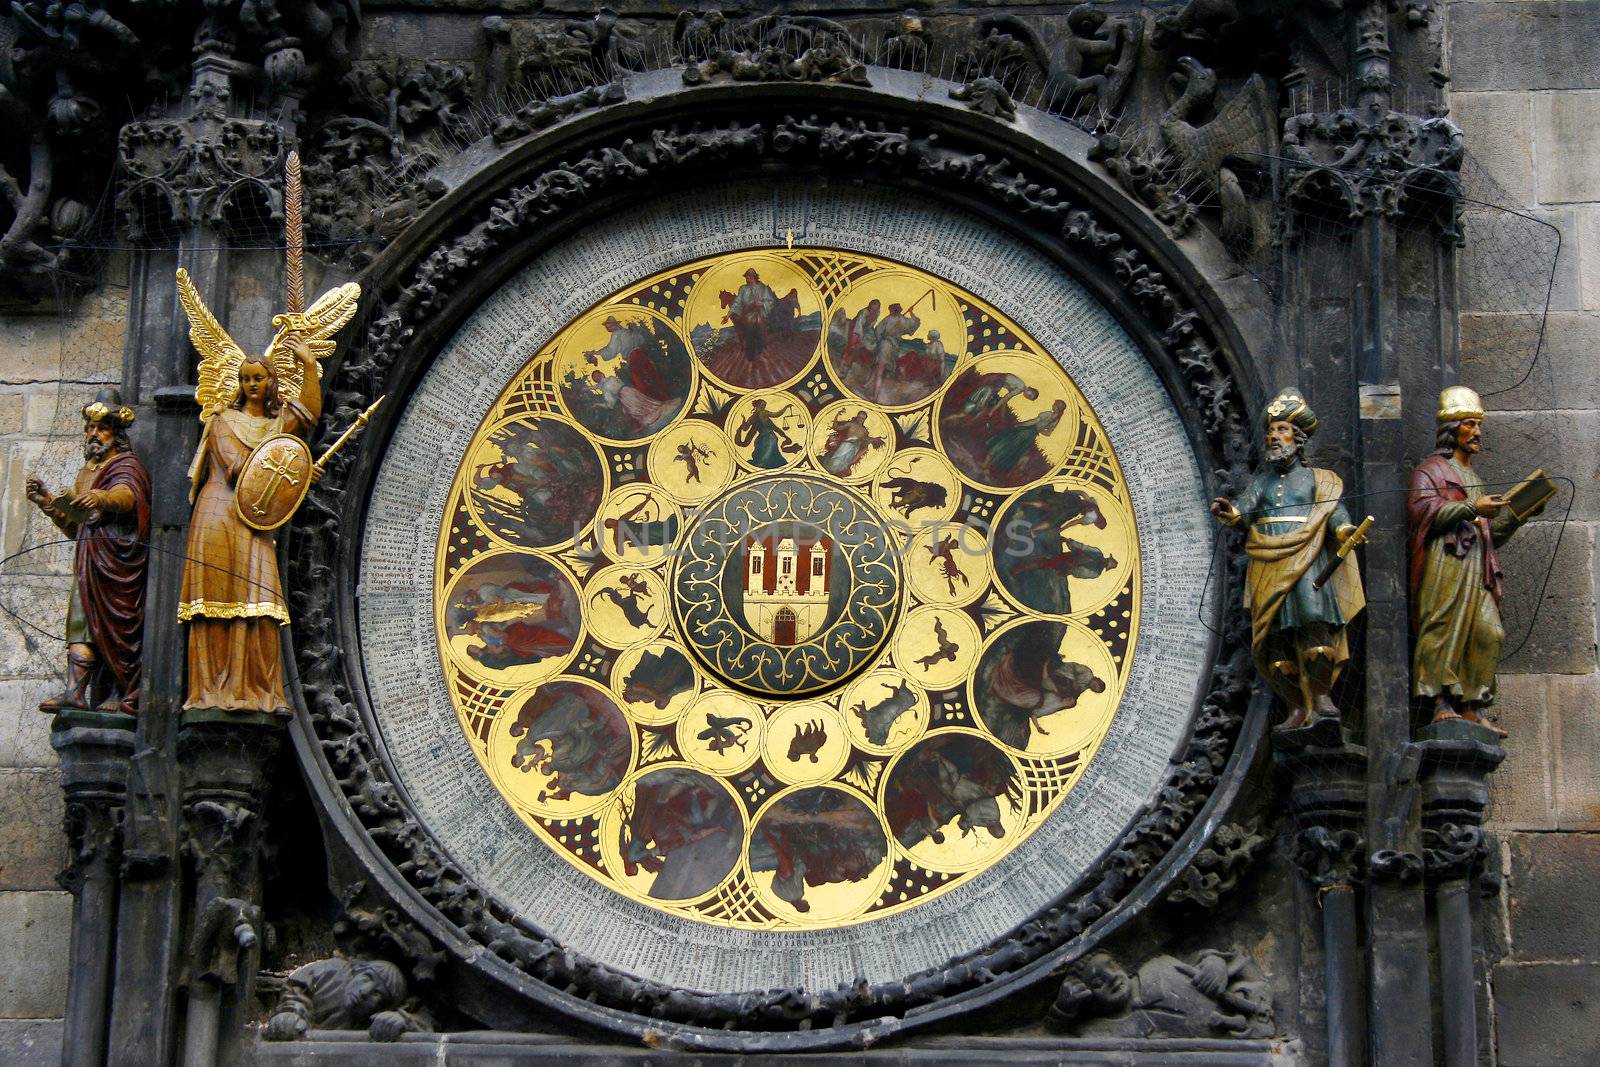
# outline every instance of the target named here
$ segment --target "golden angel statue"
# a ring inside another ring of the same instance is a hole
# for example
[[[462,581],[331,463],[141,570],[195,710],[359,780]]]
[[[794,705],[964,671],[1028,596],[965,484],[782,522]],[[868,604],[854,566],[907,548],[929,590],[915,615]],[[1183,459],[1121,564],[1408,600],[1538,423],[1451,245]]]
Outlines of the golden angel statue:
[[[193,509],[178,617],[188,624],[188,685],[184,708],[287,714],[277,629],[290,621],[280,583],[272,532],[245,522],[234,494],[251,455],[264,443],[283,434],[307,438],[321,416],[320,363],[336,346],[330,338],[356,314],[360,287],[350,282],[333,289],[304,310],[296,307],[298,232],[290,209],[290,308],[272,320],[276,333],[263,356],[246,355],[207,308],[185,269],[177,270],[179,300],[190,322],[190,339],[201,356],[196,393],[204,429],[190,471]],[[314,480],[321,468],[299,471],[302,481]],[[298,161],[291,158],[291,175],[297,178]],[[297,179],[288,187],[298,202]]]

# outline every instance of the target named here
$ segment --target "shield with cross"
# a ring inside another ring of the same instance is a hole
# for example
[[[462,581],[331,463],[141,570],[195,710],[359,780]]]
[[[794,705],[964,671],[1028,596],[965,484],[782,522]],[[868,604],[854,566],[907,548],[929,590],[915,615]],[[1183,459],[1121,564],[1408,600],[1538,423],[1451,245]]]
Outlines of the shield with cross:
[[[262,441],[245,461],[235,485],[234,502],[239,518],[247,525],[257,530],[271,531],[286,523],[301,503],[309,487],[313,463],[308,447],[301,439],[289,434],[277,434]]]

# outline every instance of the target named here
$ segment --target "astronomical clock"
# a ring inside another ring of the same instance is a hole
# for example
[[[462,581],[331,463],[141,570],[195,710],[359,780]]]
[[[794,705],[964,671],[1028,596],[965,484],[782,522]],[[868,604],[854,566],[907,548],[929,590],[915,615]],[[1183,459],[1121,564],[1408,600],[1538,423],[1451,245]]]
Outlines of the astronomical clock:
[[[527,265],[487,298],[435,354],[378,462],[362,540],[356,616],[374,716],[399,787],[458,865],[503,907],[572,952],[644,979],[712,994],[887,982],[924,971],[996,940],[1049,905],[1123,835],[1167,775],[1205,678],[1211,542],[1199,469],[1176,411],[1147,359],[1099,300],[1065,273],[976,217],[917,207],[871,189],[803,195],[798,189],[730,186],[713,198],[676,197],[617,214]]]

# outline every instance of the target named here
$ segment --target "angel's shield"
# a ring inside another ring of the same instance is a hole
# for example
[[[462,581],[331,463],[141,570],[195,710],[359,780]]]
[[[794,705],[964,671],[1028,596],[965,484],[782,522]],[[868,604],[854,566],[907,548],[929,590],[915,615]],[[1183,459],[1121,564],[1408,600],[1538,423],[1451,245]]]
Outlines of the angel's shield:
[[[234,502],[237,515],[247,525],[257,530],[271,531],[286,523],[295,512],[307,493],[313,463],[308,446],[299,438],[289,434],[278,434],[264,440],[248,457],[235,483]]]

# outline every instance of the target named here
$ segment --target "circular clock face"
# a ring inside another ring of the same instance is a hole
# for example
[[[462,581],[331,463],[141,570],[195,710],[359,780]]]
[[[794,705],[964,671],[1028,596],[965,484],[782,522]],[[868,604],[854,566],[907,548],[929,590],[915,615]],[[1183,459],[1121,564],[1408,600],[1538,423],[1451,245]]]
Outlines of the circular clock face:
[[[1183,731],[1204,657],[1203,638],[1145,625],[1151,577],[1171,583],[1170,604],[1199,621],[1204,511],[1192,454],[1174,437],[1164,477],[1186,499],[1163,512],[1151,490],[1163,481],[1151,435],[1178,426],[1153,375],[1103,311],[1067,280],[1050,344],[968,279],[861,249],[818,244],[726,248],[622,279],[560,319],[518,299],[538,278],[507,287],[439,360],[389,448],[369,515],[363,562],[362,647],[388,752],[419,811],[472,874],[530,920],[605,962],[667,981],[717,990],[886,979],[933,965],[1008,929],[1061,893],[1131,819]],[[1103,408],[1142,420],[1119,433]]]

